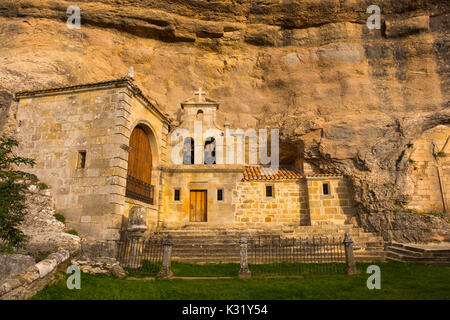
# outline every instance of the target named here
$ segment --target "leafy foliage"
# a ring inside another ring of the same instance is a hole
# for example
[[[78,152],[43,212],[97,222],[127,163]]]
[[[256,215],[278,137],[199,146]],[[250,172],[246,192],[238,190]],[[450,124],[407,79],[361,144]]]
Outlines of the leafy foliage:
[[[13,151],[19,144],[16,140],[6,137],[0,137],[0,252],[11,252],[16,248],[25,248],[26,238],[22,231],[18,228],[22,222],[26,213],[25,208],[25,198],[27,190],[30,185],[38,183],[38,179],[35,175],[18,170],[18,166],[23,165],[34,167],[35,161],[32,159],[16,156]]]
[[[78,232],[74,229],[69,229],[71,230],[66,231],[66,233],[73,235],[78,236]]]
[[[60,214],[54,214],[55,219],[63,223],[65,223],[66,220],[64,216]]]

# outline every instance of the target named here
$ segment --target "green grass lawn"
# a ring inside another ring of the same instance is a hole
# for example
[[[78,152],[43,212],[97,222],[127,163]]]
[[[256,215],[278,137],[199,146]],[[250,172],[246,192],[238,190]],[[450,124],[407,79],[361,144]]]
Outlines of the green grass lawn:
[[[346,269],[346,265],[337,263],[319,264],[281,263],[277,264],[249,265],[253,275],[300,275],[335,273],[345,273]],[[240,269],[240,265],[235,263],[213,264],[194,264],[178,262],[172,262],[172,270],[175,276],[186,277],[236,277]],[[140,270],[133,270],[127,269],[129,275],[133,277],[144,277],[155,276],[161,268],[161,264],[151,264],[144,261]]]
[[[269,299],[446,299],[450,299],[450,268],[415,264],[391,263],[376,263],[381,269],[381,290],[369,290],[366,286],[367,279],[370,275],[366,274],[367,264],[357,264],[361,274],[350,276],[341,274],[337,275],[316,276],[301,278],[267,278],[208,280],[183,280],[179,279],[165,280],[128,280],[105,276],[82,275],[80,290],[67,290],[65,278],[37,293],[33,299],[179,299],[193,300],[198,299],[254,299],[258,300]],[[174,276],[236,276],[239,266],[235,264],[196,265],[173,263]]]

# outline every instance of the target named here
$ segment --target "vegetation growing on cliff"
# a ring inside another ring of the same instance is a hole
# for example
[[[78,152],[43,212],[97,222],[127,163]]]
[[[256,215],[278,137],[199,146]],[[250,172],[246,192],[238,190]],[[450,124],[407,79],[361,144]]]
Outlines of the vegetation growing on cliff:
[[[18,146],[18,142],[13,139],[5,137],[0,137],[0,252],[11,252],[16,248],[25,248],[26,238],[19,227],[23,220],[26,213],[25,200],[25,195],[30,185],[35,184],[39,181],[35,175],[21,171],[17,169],[19,165],[34,166],[35,163],[33,159],[21,157],[14,154],[13,149]]]

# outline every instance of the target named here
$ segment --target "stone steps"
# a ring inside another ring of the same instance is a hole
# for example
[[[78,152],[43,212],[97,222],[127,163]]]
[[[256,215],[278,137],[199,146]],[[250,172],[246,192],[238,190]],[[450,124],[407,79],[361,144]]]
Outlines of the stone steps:
[[[174,261],[197,262],[233,262],[238,263],[240,259],[239,252],[239,241],[243,235],[249,239],[256,238],[260,236],[279,236],[282,238],[306,238],[319,237],[334,238],[343,241],[345,233],[349,232],[354,242],[354,246],[355,256],[357,261],[375,261],[384,260],[384,243],[382,238],[370,233],[364,232],[363,228],[358,228],[348,225],[331,225],[309,226],[281,227],[271,229],[257,228],[250,229],[246,228],[226,227],[221,228],[217,227],[207,227],[203,225],[190,225],[185,227],[176,229],[162,229],[156,234],[165,237],[170,233],[173,241],[172,258]]]
[[[450,244],[430,245],[420,245],[408,244],[392,243],[386,246],[386,259],[389,261],[397,261],[415,263],[419,263],[439,265],[450,266]]]

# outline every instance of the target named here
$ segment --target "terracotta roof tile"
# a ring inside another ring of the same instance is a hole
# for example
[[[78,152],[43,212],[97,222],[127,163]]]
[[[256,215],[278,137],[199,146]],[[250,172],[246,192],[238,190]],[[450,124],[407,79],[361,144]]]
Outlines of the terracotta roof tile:
[[[281,166],[277,169],[269,167],[259,166],[246,166],[244,169],[244,176],[243,180],[246,181],[265,180],[263,181],[272,180],[289,180],[300,179],[304,177],[303,173],[298,169],[294,167],[290,166]]]

